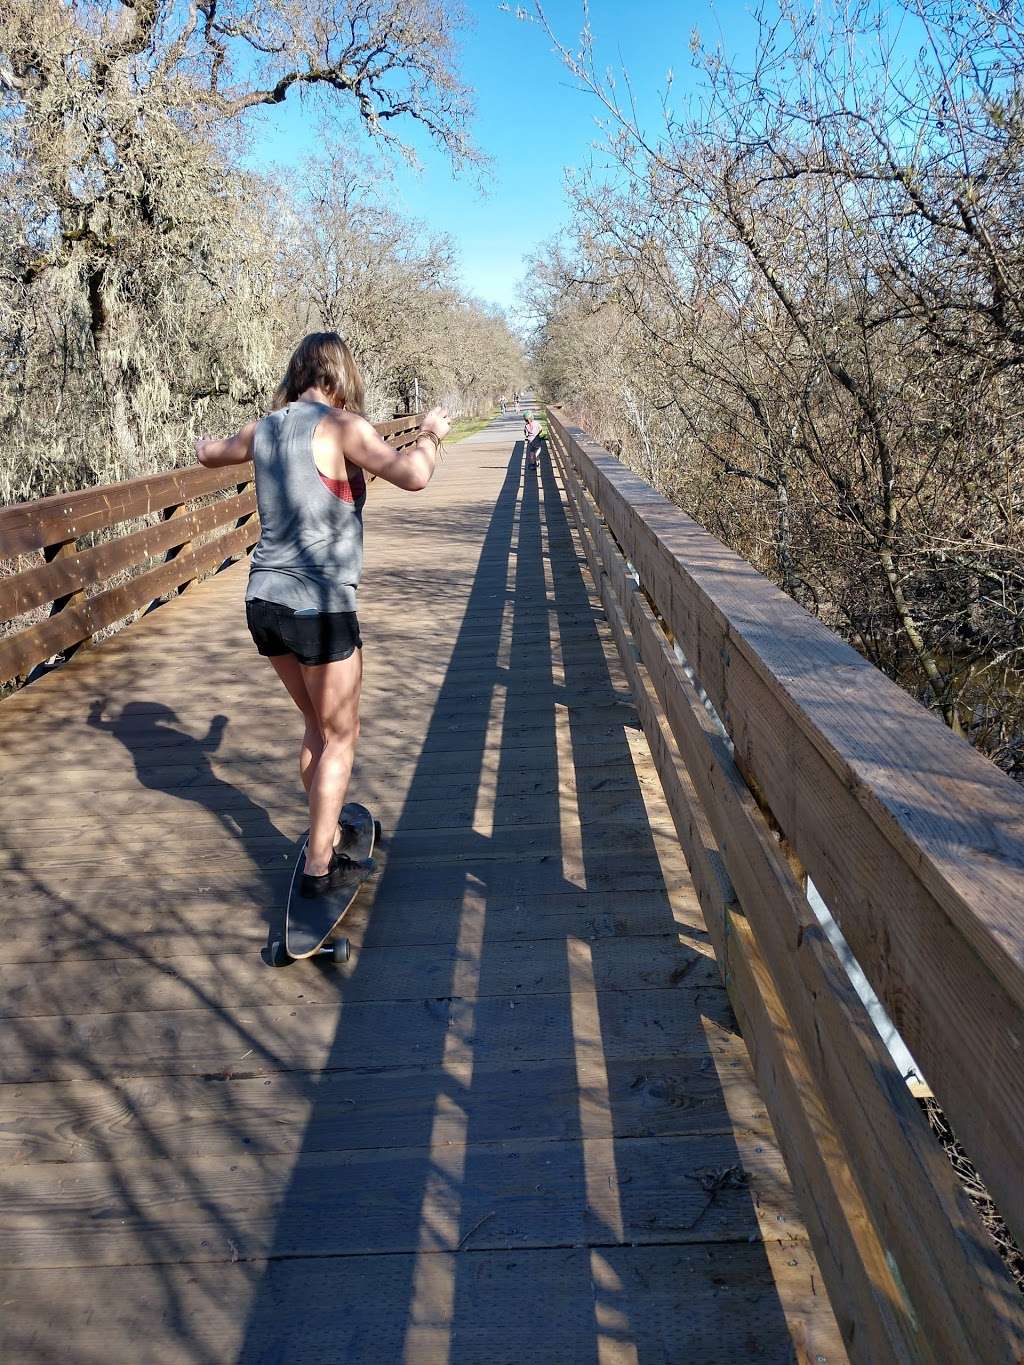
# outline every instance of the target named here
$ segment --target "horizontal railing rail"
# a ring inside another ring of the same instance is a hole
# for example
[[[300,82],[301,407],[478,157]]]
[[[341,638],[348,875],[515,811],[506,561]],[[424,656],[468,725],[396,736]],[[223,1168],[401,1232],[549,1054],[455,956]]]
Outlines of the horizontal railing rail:
[[[260,536],[251,464],[206,469],[198,465],[0,508],[0,683],[23,680],[47,660],[67,658],[98,635],[250,551]],[[415,441],[422,413],[377,424],[377,432],[398,450]],[[140,528],[107,535],[124,523],[146,521]]]
[[[1005,1362],[1024,1360],[1024,1322],[1020,1295],[809,903],[806,878],[819,890],[1013,1233],[1024,1246],[1024,796],[1019,787],[803,609],[555,411],[548,412],[552,451],[636,701],[726,982],[789,1168],[850,1354],[858,1361]]]

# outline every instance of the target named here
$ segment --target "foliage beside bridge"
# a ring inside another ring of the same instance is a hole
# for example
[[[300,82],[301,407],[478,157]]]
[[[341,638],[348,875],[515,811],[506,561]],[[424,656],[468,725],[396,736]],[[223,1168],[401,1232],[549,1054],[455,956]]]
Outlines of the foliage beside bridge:
[[[1020,378],[1024,355],[1024,115],[1024,22],[1018,7],[857,5],[834,16],[802,4],[780,15],[763,7],[758,48],[746,64],[693,38],[699,93],[688,103],[671,91],[661,134],[651,136],[594,61],[588,37],[563,60],[605,108],[612,171],[577,178],[573,229],[537,256],[529,293],[538,324],[537,355],[547,393],[638,471],[1014,773],[1024,772],[1024,540],[1024,422]]]

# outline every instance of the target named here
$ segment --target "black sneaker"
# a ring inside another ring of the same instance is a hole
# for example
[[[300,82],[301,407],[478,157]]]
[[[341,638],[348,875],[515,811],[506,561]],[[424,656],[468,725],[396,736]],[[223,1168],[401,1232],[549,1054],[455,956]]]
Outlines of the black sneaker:
[[[313,898],[326,894],[335,887],[347,872],[352,863],[348,855],[335,848],[332,852],[330,864],[327,873],[317,876],[302,873],[299,891],[300,896],[304,898]]]

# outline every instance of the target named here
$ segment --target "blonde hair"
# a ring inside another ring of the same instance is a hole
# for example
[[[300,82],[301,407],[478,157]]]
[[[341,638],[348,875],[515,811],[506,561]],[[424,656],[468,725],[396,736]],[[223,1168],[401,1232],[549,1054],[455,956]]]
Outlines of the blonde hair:
[[[273,396],[272,407],[275,411],[294,401],[310,387],[318,387],[332,397],[336,406],[362,415],[364,400],[364,382],[350,348],[340,335],[333,331],[308,334],[295,350],[288,363],[285,374]]]

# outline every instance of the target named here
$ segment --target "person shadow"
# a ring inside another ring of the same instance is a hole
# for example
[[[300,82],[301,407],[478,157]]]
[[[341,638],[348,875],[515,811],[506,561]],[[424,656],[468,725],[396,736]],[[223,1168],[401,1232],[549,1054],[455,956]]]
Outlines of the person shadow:
[[[277,827],[266,809],[241,787],[226,781],[215,769],[210,759],[220,751],[230,720],[220,712],[211,718],[205,735],[201,739],[189,733],[172,707],[156,702],[127,702],[113,719],[106,716],[107,698],[93,700],[88,717],[89,726],[118,740],[132,757],[139,786],[204,809],[241,848],[256,875],[256,886],[239,887],[241,900],[259,905],[267,931],[262,957],[269,963],[270,942],[283,933],[286,893],[296,852],[296,841]],[[220,867],[235,862],[229,844]],[[154,837],[154,852],[161,841]]]

